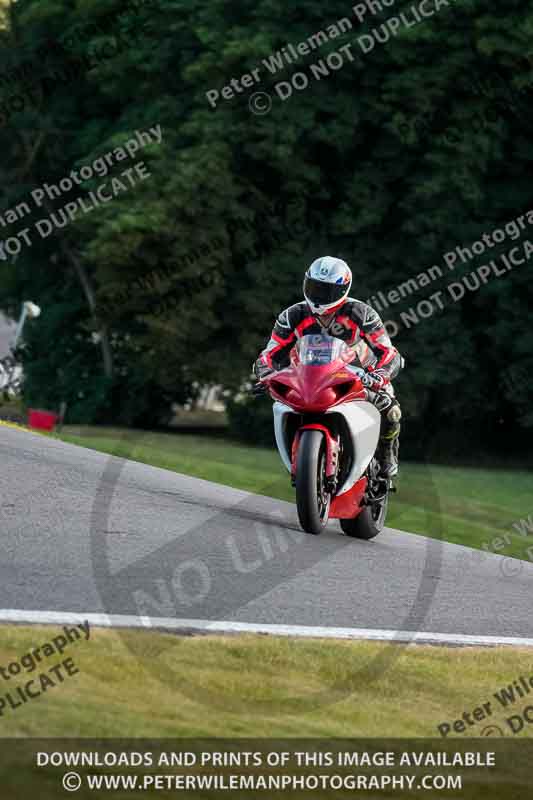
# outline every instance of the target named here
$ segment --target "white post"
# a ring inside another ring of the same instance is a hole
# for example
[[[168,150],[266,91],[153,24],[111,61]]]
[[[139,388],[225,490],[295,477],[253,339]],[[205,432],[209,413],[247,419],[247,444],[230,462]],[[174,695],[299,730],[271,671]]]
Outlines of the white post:
[[[19,340],[21,336],[25,321],[27,317],[28,311],[24,303],[22,307],[22,312],[19,318],[16,331],[14,340],[12,345],[12,349],[15,349]]]
[[[40,315],[41,311],[40,307],[30,301],[23,302],[21,315],[18,322],[14,340],[12,346],[12,350],[15,349],[21,336],[24,325],[27,317],[36,318]]]

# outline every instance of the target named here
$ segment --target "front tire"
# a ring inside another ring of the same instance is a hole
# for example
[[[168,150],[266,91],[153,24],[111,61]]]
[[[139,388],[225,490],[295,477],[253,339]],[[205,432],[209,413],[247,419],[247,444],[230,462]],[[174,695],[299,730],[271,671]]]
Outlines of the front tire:
[[[325,489],[326,473],[326,446],[324,434],[317,430],[305,430],[302,434],[299,442],[296,467],[296,501],[299,520],[304,531],[310,534],[317,535],[321,533],[328,521],[331,496]]]
[[[383,530],[387,512],[389,495],[387,493],[381,502],[365,506],[362,512],[355,519],[342,519],[340,522],[343,532],[348,536],[364,540],[369,540],[374,538]]]

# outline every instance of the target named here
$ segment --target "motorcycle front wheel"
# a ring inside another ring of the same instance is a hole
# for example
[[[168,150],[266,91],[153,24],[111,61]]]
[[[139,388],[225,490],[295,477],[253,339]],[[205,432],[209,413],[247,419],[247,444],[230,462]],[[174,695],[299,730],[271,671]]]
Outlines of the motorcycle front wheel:
[[[296,502],[299,520],[304,531],[310,534],[317,535],[321,533],[328,521],[331,498],[331,494],[326,491],[326,446],[324,434],[317,430],[306,430],[302,433],[298,449],[296,468]]]

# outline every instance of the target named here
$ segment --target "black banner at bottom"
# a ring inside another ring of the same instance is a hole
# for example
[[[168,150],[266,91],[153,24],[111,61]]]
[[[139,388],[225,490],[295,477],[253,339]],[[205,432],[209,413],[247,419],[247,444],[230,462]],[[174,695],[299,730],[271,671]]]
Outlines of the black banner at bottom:
[[[81,798],[113,797],[118,799],[138,796],[201,798],[274,798],[278,797],[351,798],[448,798],[525,800],[532,797],[533,739],[478,738],[449,740],[435,739],[160,739],[156,740],[136,739],[4,739],[0,741],[2,799],[17,800],[31,796],[46,800],[71,796]]]

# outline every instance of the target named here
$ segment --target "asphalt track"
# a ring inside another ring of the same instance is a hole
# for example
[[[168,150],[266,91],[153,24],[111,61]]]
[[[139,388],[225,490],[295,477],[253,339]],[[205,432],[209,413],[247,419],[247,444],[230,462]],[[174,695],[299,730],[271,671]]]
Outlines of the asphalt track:
[[[531,595],[533,587],[533,565],[388,528],[371,543],[343,537],[335,522],[318,538],[300,534],[293,505],[82,448],[27,432],[0,426],[1,491],[0,496],[0,620],[55,621],[72,614],[119,620],[126,625],[142,618],[142,624],[168,623],[168,627],[213,630],[258,630],[301,634],[321,630],[332,636],[357,631],[365,638],[406,638],[414,632],[430,632],[425,640],[466,641],[527,639],[533,644]]]

